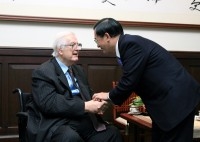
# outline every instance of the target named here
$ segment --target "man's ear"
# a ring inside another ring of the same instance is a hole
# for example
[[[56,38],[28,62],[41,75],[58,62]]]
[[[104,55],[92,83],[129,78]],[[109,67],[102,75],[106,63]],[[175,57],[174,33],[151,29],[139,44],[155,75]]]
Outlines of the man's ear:
[[[58,52],[61,56],[63,54],[63,50],[60,48],[59,47]]]
[[[106,32],[104,35],[107,39],[110,39],[111,38],[109,34],[109,33]]]

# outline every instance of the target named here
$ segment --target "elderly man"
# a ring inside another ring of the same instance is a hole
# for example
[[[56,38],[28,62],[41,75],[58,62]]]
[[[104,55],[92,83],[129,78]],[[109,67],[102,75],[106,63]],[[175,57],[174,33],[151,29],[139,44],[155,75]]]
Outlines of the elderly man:
[[[111,125],[106,124],[102,119],[99,114],[103,114],[103,110],[108,107],[108,103],[105,101],[95,101],[91,99],[93,94],[85,74],[82,68],[75,64],[78,60],[78,54],[80,49],[82,45],[78,41],[74,33],[61,33],[55,41],[53,50],[53,58],[52,58],[44,63],[38,68],[33,71],[32,76],[32,93],[33,99],[28,106],[28,110],[29,116],[27,130],[28,128],[28,132],[29,142],[121,142],[122,140],[121,136],[117,128]]]

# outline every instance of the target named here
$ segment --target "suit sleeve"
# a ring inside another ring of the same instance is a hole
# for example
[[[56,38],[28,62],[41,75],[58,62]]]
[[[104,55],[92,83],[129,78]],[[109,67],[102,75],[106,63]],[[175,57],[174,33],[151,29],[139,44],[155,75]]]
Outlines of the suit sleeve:
[[[76,100],[71,97],[69,97],[69,93],[70,93],[68,89],[65,89],[59,81],[56,74],[53,70],[52,68],[46,69],[41,68],[34,71],[33,70],[32,79],[32,92],[34,100],[34,101],[41,112],[48,116],[52,117],[66,117],[79,116],[84,114],[84,101]]]
[[[123,65],[123,74],[119,82],[118,86],[114,89],[110,91],[109,96],[115,105],[116,104],[120,105],[121,104],[129,97],[131,93],[137,89],[138,85],[144,70],[146,61],[147,60],[144,49],[139,44],[127,42],[122,45],[119,45],[124,47],[120,49],[120,52],[121,58]]]

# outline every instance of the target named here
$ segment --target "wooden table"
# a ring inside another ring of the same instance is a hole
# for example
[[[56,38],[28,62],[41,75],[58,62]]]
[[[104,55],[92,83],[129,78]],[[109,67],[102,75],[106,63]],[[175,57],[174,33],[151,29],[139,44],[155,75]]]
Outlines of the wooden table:
[[[119,115],[126,120],[129,124],[129,142],[151,142],[151,134],[152,136],[151,130],[152,126],[152,122],[149,116],[139,115],[131,115],[127,113],[123,113]],[[200,137],[200,121],[196,121],[195,119],[194,126],[194,131],[193,136],[194,140],[195,140],[199,141]]]
[[[129,142],[151,142],[151,134],[152,122],[149,116],[137,115],[131,115],[127,113],[123,113],[119,115],[126,120],[129,124]]]

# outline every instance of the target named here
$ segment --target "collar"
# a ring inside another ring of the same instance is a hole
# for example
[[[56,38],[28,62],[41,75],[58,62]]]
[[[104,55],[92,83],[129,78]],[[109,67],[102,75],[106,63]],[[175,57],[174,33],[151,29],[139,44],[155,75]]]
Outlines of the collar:
[[[118,45],[118,40],[115,47],[116,55],[119,59],[120,57]]]
[[[60,59],[56,57],[56,60],[61,68],[64,74],[68,71],[68,66],[67,66],[59,60]]]

